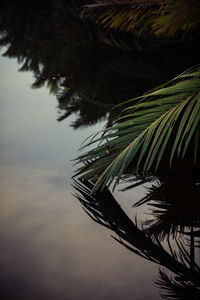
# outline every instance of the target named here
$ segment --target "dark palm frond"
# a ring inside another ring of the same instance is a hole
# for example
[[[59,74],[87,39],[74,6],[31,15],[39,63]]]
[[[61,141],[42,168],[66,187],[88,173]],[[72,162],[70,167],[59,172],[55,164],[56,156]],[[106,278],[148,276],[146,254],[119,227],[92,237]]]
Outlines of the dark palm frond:
[[[120,1],[98,1],[94,4],[86,5],[82,15],[93,20],[98,24],[102,24],[106,28],[122,30],[128,31],[136,29],[140,29],[140,32],[144,32],[150,25],[154,15],[155,7],[159,1],[133,1],[135,0],[129,1]]]
[[[153,239],[143,230],[138,227],[136,222],[132,221],[125,213],[121,207],[117,202],[109,190],[106,187],[102,192],[98,191],[94,194],[91,194],[94,184],[92,181],[81,181],[76,180],[73,185],[76,191],[75,197],[79,200],[87,214],[96,222],[101,225],[106,227],[116,233],[119,238],[113,238],[122,245],[135,254],[141,256],[141,257],[165,267],[176,274],[179,277],[183,278],[192,282],[196,285],[199,283],[200,273],[199,267],[194,262],[194,267],[190,269],[190,256],[187,252],[186,248],[183,246],[181,241],[179,242],[176,240],[178,247],[178,251],[173,250],[168,240],[168,243],[170,252],[169,253],[157,238]]]
[[[187,241],[191,237],[198,237],[200,225],[200,205],[199,201],[200,191],[199,187],[192,183],[185,183],[177,181],[171,174],[168,179],[159,184],[154,184],[149,188],[147,190],[147,195],[134,204],[134,208],[147,202],[148,208],[151,212],[152,217],[153,218],[143,222],[146,233],[154,239],[154,237],[163,243],[164,240],[181,238]]]
[[[174,279],[170,278],[166,273],[160,270],[159,272],[160,278],[161,279],[156,280],[156,284],[161,290],[161,295],[163,299],[174,299],[178,300],[199,299],[200,297],[200,290],[199,286],[196,285],[191,282],[182,280]]]
[[[138,176],[133,172],[129,174],[126,174],[122,175],[120,183],[125,184],[123,183],[128,184],[128,185],[120,189],[120,191],[124,192],[139,186],[143,185],[147,183],[150,183],[158,181],[158,180],[155,176],[151,175],[145,177],[147,178],[145,178]],[[133,206],[137,206],[137,203],[133,205]]]
[[[152,32],[156,35],[162,35],[165,37],[173,37],[179,31],[185,32],[189,30],[193,30],[199,26],[200,4],[198,0],[187,1],[187,0],[176,1],[166,0],[168,1],[150,0],[138,0],[122,1],[124,0],[109,1],[103,0],[105,1],[96,1],[92,4],[86,6],[84,13],[86,16],[92,19],[97,23],[102,25],[107,28],[112,28],[129,31],[135,30],[139,33]]]
[[[199,0],[190,0],[192,1],[185,0],[177,1],[169,0],[167,1],[163,1],[161,8],[162,13],[160,14],[158,13],[152,25],[153,32],[157,35],[164,35],[168,37],[175,36],[176,32],[181,31],[185,33],[189,31],[195,30],[200,25],[200,21],[199,17],[200,13],[200,4]]]
[[[169,161],[169,166],[171,166],[175,157],[184,157],[187,152],[189,146],[193,145],[194,159],[195,165],[199,159],[199,138],[200,116],[200,67],[198,66],[187,71],[157,89],[143,95],[130,101],[133,105],[125,109],[112,127],[103,130],[103,134],[98,138],[93,138],[86,146],[91,145],[96,142],[101,142],[97,147],[82,155],[77,158],[78,162],[86,165],[79,169],[77,174],[87,175],[87,178],[95,174],[101,174],[94,188],[109,186],[115,178],[115,187],[122,175],[133,162],[136,169],[136,174],[141,174],[144,176],[153,169],[157,170],[162,160],[164,153]]]

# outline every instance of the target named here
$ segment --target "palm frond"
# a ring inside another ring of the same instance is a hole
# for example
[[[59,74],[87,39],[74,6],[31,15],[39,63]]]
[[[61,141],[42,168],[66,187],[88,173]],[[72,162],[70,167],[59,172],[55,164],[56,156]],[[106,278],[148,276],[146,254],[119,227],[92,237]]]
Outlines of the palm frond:
[[[103,25],[106,28],[122,30],[129,31],[140,28],[140,32],[144,32],[151,24],[153,16],[155,11],[155,6],[161,1],[139,0],[134,0],[126,1],[120,0],[122,1],[98,1],[94,4],[86,5],[83,14],[86,17],[92,19],[95,23]]]
[[[164,245],[156,238],[153,240],[144,230],[139,228],[137,224],[137,219],[134,221],[129,218],[115,199],[110,191],[106,188],[102,191],[98,191],[94,194],[91,193],[95,182],[82,180],[83,181],[76,180],[73,184],[75,191],[75,197],[79,200],[87,214],[97,223],[113,231],[118,237],[118,238],[111,236],[118,242],[132,252],[137,255],[152,262],[159,264],[161,266],[165,267],[177,275],[177,277],[191,282],[196,286],[199,282],[200,275],[198,266],[195,262],[193,268],[190,268],[191,265],[190,256],[181,241],[175,240],[179,251],[173,249],[169,239],[168,242],[168,251]]]
[[[97,1],[93,4],[87,5],[83,13],[85,16],[90,18],[99,24],[101,24],[106,28],[114,28],[120,30],[132,31],[135,30],[139,33],[152,32],[156,35],[162,35],[165,37],[172,37],[179,31],[185,32],[189,30],[192,30],[199,26],[200,4],[198,0],[186,1],[188,0],[174,1],[169,0],[165,1],[155,0],[154,1],[148,0],[132,0],[127,1],[123,0],[109,1],[104,0],[102,1]]]
[[[165,36],[170,37],[175,36],[176,32],[181,31],[186,32],[190,30],[194,30],[200,23],[199,17],[200,13],[200,3],[198,0],[186,1],[188,0],[174,1],[168,0],[163,3],[161,7],[161,14],[157,14],[154,21],[152,25],[152,30],[156,35],[160,35],[164,34]]]
[[[189,146],[193,145],[194,155],[194,164],[199,158],[199,142],[198,135],[200,123],[200,67],[197,66],[178,76],[169,82],[150,92],[140,97],[130,100],[133,105],[123,110],[122,114],[111,127],[102,131],[103,135],[97,138],[93,138],[86,146],[89,146],[96,142],[101,142],[97,147],[78,157],[78,162],[85,165],[78,170],[77,176],[79,173],[90,179],[94,174],[102,173],[96,184],[94,189],[101,187],[109,186],[115,178],[115,187],[122,175],[133,162],[136,169],[136,173],[145,176],[153,168],[156,172],[163,158],[166,153],[170,154],[169,165],[171,166],[175,157],[184,157],[187,151]]]
[[[160,270],[159,273],[160,277],[161,278],[156,281],[156,285],[160,286],[161,291],[161,295],[163,299],[174,299],[181,300],[192,299],[199,299],[200,295],[200,292],[199,285],[194,284],[193,282],[185,281],[183,279],[179,281],[175,279],[169,277],[165,272]]]

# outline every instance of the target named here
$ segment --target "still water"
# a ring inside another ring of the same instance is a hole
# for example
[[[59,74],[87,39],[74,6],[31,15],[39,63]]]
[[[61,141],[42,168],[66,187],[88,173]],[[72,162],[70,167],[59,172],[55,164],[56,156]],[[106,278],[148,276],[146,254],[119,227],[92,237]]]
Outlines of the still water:
[[[106,122],[110,124],[120,111],[110,109],[122,101],[133,98],[170,79],[191,67],[199,63],[199,36],[196,32],[188,40],[156,41],[137,38],[134,34],[110,33],[87,20],[81,18],[82,5],[85,1],[59,1],[43,1],[38,6],[36,2],[18,2],[6,1],[0,8],[0,122],[0,295],[2,300],[91,300],[117,300],[200,299],[199,239],[200,233],[200,188],[199,169],[188,169],[188,165],[181,164],[181,168],[169,173],[163,168],[160,181],[154,177],[143,185],[134,180],[133,171],[125,176],[113,194],[107,190],[91,195],[92,183],[71,180],[76,168],[71,161],[79,155],[78,149],[86,138],[102,129]]]
[[[1,256],[0,260],[1,278],[1,295],[3,300],[12,299],[26,300],[37,299],[67,299],[71,300],[88,299],[160,299],[159,292],[155,286],[154,282],[158,273],[157,266],[135,255],[112,239],[108,230],[93,222],[83,210],[80,204],[74,196],[70,178],[73,174],[73,164],[71,160],[77,156],[77,150],[83,140],[91,134],[102,128],[102,123],[87,128],[76,130],[69,126],[75,117],[73,116],[60,123],[56,122],[57,112],[57,103],[55,97],[49,94],[48,90],[44,88],[34,90],[30,88],[33,80],[31,73],[22,73],[17,71],[19,67],[16,61],[0,57],[0,88],[1,92],[0,111],[0,130],[1,140],[0,165],[1,207],[0,228]],[[125,207],[133,217],[132,202],[134,198],[139,199],[144,193],[142,189],[137,189],[130,199],[130,193],[117,193],[116,197]]]

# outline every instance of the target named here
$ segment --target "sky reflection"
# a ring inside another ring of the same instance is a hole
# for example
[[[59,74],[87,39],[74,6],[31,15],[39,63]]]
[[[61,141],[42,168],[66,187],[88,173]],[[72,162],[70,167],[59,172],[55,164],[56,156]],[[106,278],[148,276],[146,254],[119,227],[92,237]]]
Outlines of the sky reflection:
[[[56,101],[44,88],[37,90],[30,90],[32,78],[31,73],[17,73],[18,66],[14,60],[10,61],[4,58],[0,58],[0,82],[1,96],[0,107],[0,188],[1,192],[0,213],[0,232],[1,254],[0,262],[1,276],[1,291],[2,299],[30,300],[34,299],[68,299],[72,300],[79,299],[159,299],[157,291],[153,283],[156,276],[156,266],[139,258],[134,256],[110,238],[108,231],[93,223],[84,212],[76,199],[71,195],[70,178],[72,174],[72,158],[76,157],[76,152],[82,140],[102,126],[100,124],[84,130],[74,131],[69,125],[73,118],[61,123],[56,123]]]

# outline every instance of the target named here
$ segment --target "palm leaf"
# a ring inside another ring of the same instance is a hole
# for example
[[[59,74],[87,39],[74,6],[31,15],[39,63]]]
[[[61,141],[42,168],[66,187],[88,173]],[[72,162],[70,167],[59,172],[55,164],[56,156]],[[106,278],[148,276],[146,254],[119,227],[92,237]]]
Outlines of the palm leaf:
[[[164,156],[169,157],[169,166],[171,166],[175,157],[185,157],[189,146],[193,144],[194,154],[194,160],[196,164],[199,158],[199,137],[200,115],[200,67],[198,66],[187,71],[160,87],[140,97],[131,100],[133,105],[123,110],[121,115],[110,128],[107,128],[100,133],[100,137],[95,136],[86,146],[90,146],[94,143],[100,142],[97,147],[78,157],[78,163],[84,164],[78,171],[76,175],[80,174],[90,179],[94,174],[101,175],[95,185],[94,190],[111,184],[115,178],[115,187],[122,175],[133,162],[136,169],[136,173],[144,176],[149,172],[153,170],[157,171]]]
[[[185,32],[189,30],[192,30],[199,26],[200,21],[199,17],[200,13],[200,2],[197,0],[190,1],[186,0],[175,1],[169,0],[165,1],[155,0],[154,1],[148,0],[128,0],[130,1],[120,0],[113,1],[105,0],[97,1],[93,4],[87,5],[83,13],[83,15],[92,19],[97,23],[102,25],[106,28],[114,28],[114,29],[130,31],[136,30],[139,34],[152,31],[156,35],[162,35],[165,37],[172,37],[179,31]]]
[[[94,4],[86,5],[82,15],[93,20],[98,24],[102,25],[106,28],[122,30],[129,31],[140,28],[140,32],[144,32],[148,28],[152,21],[153,16],[155,11],[155,6],[161,1],[157,0],[152,1],[150,0],[135,0],[125,1],[121,0],[113,1],[107,1],[98,1]]]
[[[190,1],[186,0],[176,1],[168,0],[163,3],[161,7],[162,14],[157,14],[154,21],[152,25],[153,32],[157,35],[161,35],[163,34],[168,37],[172,37],[180,30],[184,32],[195,29],[200,23],[199,17],[200,13],[200,2],[197,0],[192,0]]]
[[[192,299],[199,299],[200,293],[199,285],[193,282],[187,281],[183,279],[178,281],[176,278],[179,279],[179,277],[173,278],[169,277],[164,271],[160,270],[159,271],[160,279],[156,280],[156,285],[159,286],[161,293],[162,298],[165,299],[174,299],[181,300],[188,299],[192,297]]]

